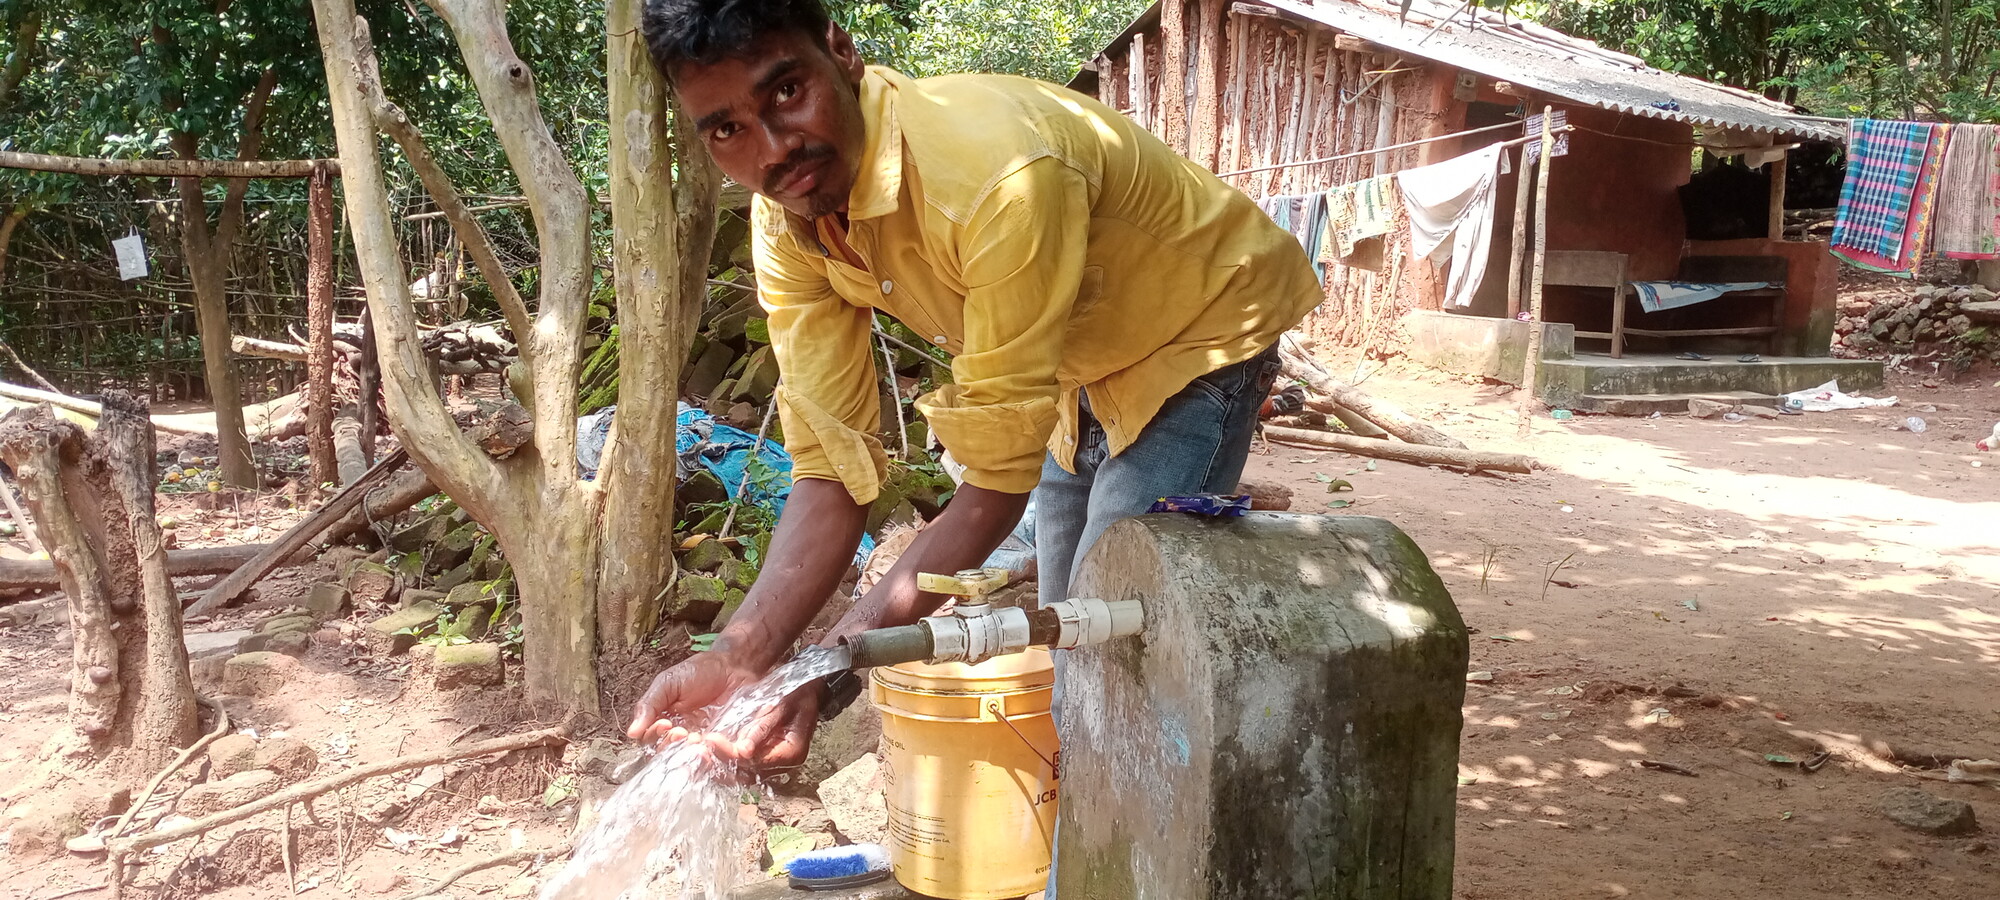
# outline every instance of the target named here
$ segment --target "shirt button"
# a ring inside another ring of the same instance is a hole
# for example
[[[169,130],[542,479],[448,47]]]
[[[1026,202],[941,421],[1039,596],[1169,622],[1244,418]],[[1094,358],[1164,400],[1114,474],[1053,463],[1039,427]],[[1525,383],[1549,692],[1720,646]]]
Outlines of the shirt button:
[[[880,285],[881,292],[886,295],[892,293],[894,286],[893,282],[890,280],[883,280]]]
[[[945,335],[940,334],[935,336],[931,339],[934,344],[941,345],[945,343],[947,339]]]

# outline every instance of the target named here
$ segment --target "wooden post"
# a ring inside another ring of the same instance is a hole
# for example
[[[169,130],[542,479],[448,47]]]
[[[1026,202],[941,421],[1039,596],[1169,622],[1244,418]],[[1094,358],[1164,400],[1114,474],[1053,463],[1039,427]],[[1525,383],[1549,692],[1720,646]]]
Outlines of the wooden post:
[[[1788,152],[1781,152],[1779,156],[1766,165],[1769,178],[1769,223],[1768,234],[1771,241],[1784,241],[1785,198],[1787,183],[1787,164]]]
[[[1469,634],[1447,590],[1415,543],[1384,518],[1254,512],[1235,520],[1152,514],[1116,522],[1082,559],[1072,595],[1141,602],[1145,635],[1074,649],[1063,665],[1071,690],[1061,710],[1065,739],[1089,746],[1089,752],[1064,755],[1056,877],[1061,896],[1094,900],[1365,897],[1371,900],[1448,900],[1451,896],[1457,773]],[[1234,599],[1255,598],[1256,616],[1243,615]]]
[[[1157,133],[1177,153],[1188,155],[1191,149],[1186,98],[1186,55],[1189,39],[1186,23],[1186,0],[1167,0],[1160,4],[1161,15],[1160,24],[1161,94],[1160,115],[1163,121]]]
[[[1233,97],[1231,113],[1232,118],[1231,127],[1232,134],[1229,171],[1241,170],[1247,158],[1245,147],[1250,106],[1247,99],[1246,46],[1250,40],[1250,32],[1247,21],[1243,17],[1231,14],[1230,25],[1232,51],[1231,92]]]
[[[1152,118],[1148,87],[1144,32],[1133,34],[1129,52],[1130,99],[1132,104],[1132,119],[1142,127],[1152,130]]]
[[[1549,171],[1552,167],[1554,133],[1552,120],[1553,106],[1545,106],[1540,153],[1540,167],[1537,172],[1535,231],[1529,309],[1527,345],[1524,359],[1521,410],[1521,429],[1525,433],[1538,402],[1539,367],[1543,341],[1544,281],[1546,246]]]
[[[335,361],[332,345],[332,331],[335,313],[333,291],[333,210],[330,172],[322,168],[309,180],[308,199],[307,353],[306,357],[307,379],[305,394],[307,414],[307,438],[314,487],[335,482],[338,476],[332,433],[332,374]]]
[[[1520,150],[1520,164],[1516,169],[1517,186],[1511,236],[1509,273],[1507,287],[1507,316],[1509,320],[1517,320],[1522,312],[1522,277],[1525,257],[1527,250],[1527,225],[1530,212],[1530,191],[1532,170],[1526,145]]]
[[[1221,128],[1220,109],[1220,75],[1225,53],[1222,34],[1223,0],[1200,0],[1197,10],[1196,32],[1199,36],[1199,54],[1196,64],[1195,102],[1192,117],[1192,160],[1214,171],[1219,171],[1219,152]]]

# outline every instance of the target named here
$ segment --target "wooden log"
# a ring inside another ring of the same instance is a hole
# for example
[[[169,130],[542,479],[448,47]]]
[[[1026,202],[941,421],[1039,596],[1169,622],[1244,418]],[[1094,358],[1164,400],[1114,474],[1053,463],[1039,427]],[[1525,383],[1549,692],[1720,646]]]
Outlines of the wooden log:
[[[363,446],[361,424],[350,416],[342,416],[336,419],[333,428],[334,447],[340,484],[351,485],[371,469]]]
[[[1175,152],[1185,156],[1192,156],[1187,116],[1186,87],[1186,51],[1189,43],[1186,25],[1186,0],[1168,0],[1160,5],[1160,103],[1159,112],[1161,120],[1157,133]]]
[[[1221,130],[1220,107],[1221,100],[1220,75],[1224,61],[1222,0],[1200,0],[1197,9],[1198,52],[1194,106],[1192,116],[1193,160],[1211,171],[1218,171]]]
[[[231,335],[231,351],[241,355],[252,356],[298,362],[304,362],[307,357],[306,348],[295,344],[266,340],[240,335]]]
[[[292,178],[309,177],[316,168],[323,167],[332,174],[338,174],[338,160],[217,160],[195,159],[102,159],[4,151],[0,151],[0,167],[89,176],[228,178]]]
[[[1272,441],[1317,449],[1333,450],[1371,457],[1415,464],[1453,467],[1476,471],[1499,471],[1530,474],[1541,465],[1528,456],[1431,446],[1357,437],[1313,430],[1266,425],[1263,432]]]
[[[398,450],[346,484],[344,488],[317,511],[288,530],[262,552],[232,571],[185,610],[185,616],[209,615],[232,601],[252,584],[283,564],[329,526],[343,518],[348,511],[361,504],[370,490],[388,479],[408,458],[406,451]]]
[[[307,336],[305,343],[308,381],[305,388],[306,430],[314,486],[332,483],[338,477],[337,462],[332,440],[334,351],[332,344],[334,316],[333,206],[330,175],[322,168],[309,181],[308,202]]]
[[[1530,290],[1528,296],[1528,331],[1521,389],[1521,433],[1526,434],[1539,400],[1539,374],[1543,344],[1544,286],[1546,262],[1549,174],[1552,167],[1555,130],[1552,106],[1544,106],[1539,165],[1536,176],[1536,208]]]
[[[1307,401],[1307,408],[1323,414],[1335,417],[1353,433],[1359,436],[1369,438],[1383,438],[1390,437],[1389,433],[1364,417],[1332,401],[1321,398],[1312,398]]]
[[[27,540],[31,553],[40,554],[44,552],[44,548],[27,516],[20,506],[14,494],[12,485],[4,476],[0,476],[0,497],[14,525]]]
[[[360,766],[288,788],[246,804],[170,828],[108,842],[111,857],[120,863],[134,853],[187,838],[270,811],[275,811],[372,778],[452,761],[535,747],[554,746],[568,742],[565,729],[559,727],[528,732],[467,745],[448,747]]]
[[[262,552],[269,544],[256,543],[218,547],[172,550],[167,552],[166,569],[169,576],[219,575],[232,571]],[[48,560],[0,559],[0,591],[46,589],[59,587],[61,583],[55,564]]]
[[[47,403],[53,406],[95,418],[101,417],[102,411],[98,403],[66,395],[0,382],[0,396],[31,403]],[[159,416],[153,416],[152,423],[155,428],[172,433],[185,434],[214,434],[213,428],[204,429],[166,420]]]
[[[1465,449],[1466,445],[1444,433],[1411,417],[1393,404],[1368,395],[1309,364],[1299,355],[1287,348],[1283,353],[1285,377],[1301,381],[1309,387],[1368,420],[1394,436],[1411,443],[1455,449]]]

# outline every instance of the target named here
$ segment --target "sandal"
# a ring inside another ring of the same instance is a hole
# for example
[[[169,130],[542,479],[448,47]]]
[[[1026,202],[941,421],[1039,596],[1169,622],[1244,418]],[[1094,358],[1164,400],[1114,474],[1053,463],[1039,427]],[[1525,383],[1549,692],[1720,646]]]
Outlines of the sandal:
[[[1684,351],[1677,356],[1676,359],[1695,361],[1708,361],[1710,357],[1691,351]]]
[[[1758,363],[1762,361],[1760,354],[1754,353],[1748,353],[1741,356],[1736,360],[1740,363]]]

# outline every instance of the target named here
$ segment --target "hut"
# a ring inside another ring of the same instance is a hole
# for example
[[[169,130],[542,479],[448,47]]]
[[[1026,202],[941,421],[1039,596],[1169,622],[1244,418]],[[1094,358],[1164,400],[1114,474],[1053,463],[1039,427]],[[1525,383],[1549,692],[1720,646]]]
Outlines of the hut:
[[[1070,85],[1125,113],[1254,199],[1306,195],[1431,165],[1503,143],[1476,291],[1447,293],[1446,274],[1434,259],[1414,259],[1402,210],[1377,250],[1332,260],[1323,268],[1327,300],[1304,324],[1310,336],[1327,344],[1414,355],[1446,369],[1519,382],[1535,285],[1543,285],[1544,397],[1568,406],[1611,395],[1786,391],[1817,385],[1832,371],[1851,389],[1879,384],[1880,368],[1826,359],[1835,321],[1835,262],[1825,242],[1787,233],[1787,159],[1802,146],[1821,153],[1844,138],[1843,122],[1811,117],[1754,93],[1652,68],[1635,58],[1475,4],[1414,0],[1405,12],[1392,0],[1169,0],[1153,5],[1090,61]],[[1769,284],[1678,308],[1649,312],[1632,283],[1679,280]],[[1535,204],[1526,128],[1545,109],[1565,132],[1550,165],[1546,206]],[[1705,373],[1691,380],[1672,372],[1680,354],[1710,357]]]

